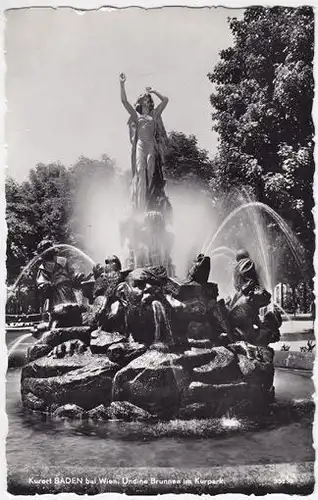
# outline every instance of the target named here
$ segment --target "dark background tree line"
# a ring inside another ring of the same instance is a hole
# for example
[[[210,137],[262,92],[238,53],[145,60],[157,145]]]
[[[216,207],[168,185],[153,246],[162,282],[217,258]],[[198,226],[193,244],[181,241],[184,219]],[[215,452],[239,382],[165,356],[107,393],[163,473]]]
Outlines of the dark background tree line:
[[[291,285],[294,295],[298,287],[308,301],[313,274],[314,224],[312,213],[314,164],[313,151],[314,126],[311,112],[314,92],[313,69],[314,39],[314,17],[312,7],[289,8],[285,7],[252,7],[245,10],[242,19],[228,19],[233,38],[233,45],[220,53],[220,60],[208,77],[211,83],[211,97],[213,128],[219,136],[218,149],[213,159],[209,158],[208,152],[199,148],[195,136],[175,131],[169,134],[169,145],[166,161],[166,175],[170,183],[197,184],[201,190],[216,198],[224,191],[247,189],[253,199],[266,203],[281,215],[295,233],[305,249],[306,277],[293,265],[287,266],[281,252],[289,251],[279,233],[271,251],[279,253],[282,266],[278,271],[278,279]],[[102,183],[111,182],[117,174],[115,164],[106,154],[99,161],[81,157],[70,169],[60,164],[37,165],[30,173],[27,181],[19,183],[8,177],[6,181],[7,255],[7,283],[12,284],[25,264],[33,257],[36,246],[43,237],[49,236],[60,242],[82,245],[70,224],[77,191],[83,180],[88,183],[97,179]]]

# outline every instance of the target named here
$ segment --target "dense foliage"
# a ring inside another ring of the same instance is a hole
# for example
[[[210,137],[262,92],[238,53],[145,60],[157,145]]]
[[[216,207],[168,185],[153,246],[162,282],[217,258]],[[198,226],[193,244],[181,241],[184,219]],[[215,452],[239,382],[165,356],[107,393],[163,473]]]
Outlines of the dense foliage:
[[[59,243],[77,243],[76,238],[72,230],[74,225],[73,216],[74,206],[78,193],[83,190],[90,194],[90,185],[100,182],[108,182],[114,175],[115,170],[113,162],[105,155],[100,160],[96,161],[82,157],[69,169],[60,164],[40,164],[30,171],[28,180],[20,184],[10,178],[6,178],[6,217],[8,234],[7,241],[7,282],[11,283],[15,280],[21,269],[33,257],[38,243],[44,238],[48,237]]]
[[[208,76],[215,89],[210,98],[213,109],[214,130],[219,134],[219,145],[214,165],[215,175],[213,181],[219,189],[227,191],[231,187],[240,188],[245,185],[256,200],[266,203],[281,215],[298,237],[304,249],[300,257],[303,263],[301,273],[292,258],[285,240],[279,238],[271,250],[278,263],[277,278],[296,287],[302,279],[310,285],[313,274],[314,226],[312,211],[314,205],[313,194],[314,155],[312,107],[314,92],[313,65],[314,45],[314,16],[312,7],[289,8],[285,7],[252,7],[246,9],[242,19],[229,19],[229,25],[233,35],[233,45],[220,53],[220,61]]]
[[[227,189],[231,186],[249,185],[257,200],[264,202],[276,210],[288,221],[309,250],[313,252],[313,220],[311,212],[313,205],[312,187],[314,170],[313,149],[314,126],[311,114],[314,90],[313,69],[314,37],[314,22],[313,9],[309,7],[292,8],[278,7],[271,8],[253,7],[245,10],[243,20],[231,19],[229,23],[234,39],[233,46],[221,52],[220,61],[208,77],[216,88],[210,97],[213,110],[214,129],[219,133],[219,147],[215,162],[216,178],[221,188]]]
[[[168,147],[165,162],[165,173],[168,179],[171,183],[193,184],[207,190],[213,176],[213,168],[211,160],[209,159],[207,151],[203,150],[198,147],[197,140],[194,135],[187,136],[181,132],[172,131],[169,135]]]

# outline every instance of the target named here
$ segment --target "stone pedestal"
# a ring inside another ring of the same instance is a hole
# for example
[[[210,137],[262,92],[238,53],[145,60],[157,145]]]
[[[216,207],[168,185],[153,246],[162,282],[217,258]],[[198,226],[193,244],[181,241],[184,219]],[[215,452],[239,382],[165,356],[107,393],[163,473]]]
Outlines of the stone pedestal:
[[[128,251],[125,265],[129,268],[164,266],[166,268],[168,276],[174,276],[175,270],[171,260],[171,252],[174,240],[173,234],[168,230],[164,216],[160,211],[151,211],[144,214],[133,214],[121,223],[121,233],[122,241]]]

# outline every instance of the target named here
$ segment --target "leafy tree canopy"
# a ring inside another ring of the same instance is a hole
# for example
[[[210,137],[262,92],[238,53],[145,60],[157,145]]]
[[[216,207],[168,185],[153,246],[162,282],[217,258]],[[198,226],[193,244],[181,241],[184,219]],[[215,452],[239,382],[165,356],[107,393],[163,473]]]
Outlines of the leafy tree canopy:
[[[313,204],[312,188],[314,168],[313,149],[313,120],[311,115],[314,91],[313,68],[314,36],[314,16],[312,7],[289,8],[285,7],[252,7],[246,9],[241,20],[235,18],[228,21],[234,38],[233,46],[221,52],[220,61],[208,76],[215,89],[210,98],[213,109],[214,130],[219,133],[219,149],[214,163],[216,184],[225,190],[232,186],[248,185],[257,200],[265,202],[281,214],[292,227],[307,249],[311,261],[314,244],[312,208]]]

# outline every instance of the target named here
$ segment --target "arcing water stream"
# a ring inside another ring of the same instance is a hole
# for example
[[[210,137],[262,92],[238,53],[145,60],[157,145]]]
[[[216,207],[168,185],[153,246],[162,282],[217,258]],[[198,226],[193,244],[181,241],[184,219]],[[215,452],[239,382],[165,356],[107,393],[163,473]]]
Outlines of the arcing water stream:
[[[247,214],[250,221],[250,231],[252,235],[253,247],[257,249],[260,256],[260,262],[257,263],[263,274],[264,279],[263,285],[272,293],[275,285],[271,261],[270,245],[266,234],[259,219],[258,212],[265,212],[278,226],[285,238],[292,256],[300,270],[304,268],[304,264],[301,259],[303,251],[302,246],[293,232],[282,218],[271,208],[263,203],[259,202],[250,201],[239,206],[233,210],[223,221],[210,240],[206,241],[201,250],[203,254],[212,256],[220,253],[221,249],[228,252],[228,247],[221,246],[213,249],[213,245],[220,240],[230,222],[244,212]]]
[[[23,335],[22,335],[12,344],[8,350],[8,357],[12,356],[11,355],[20,344],[26,339],[32,336],[32,334],[31,333],[27,333]]]
[[[247,214],[250,221],[250,230],[254,244],[257,249],[260,260],[257,264],[263,275],[264,281],[264,285],[272,294],[275,283],[273,270],[271,264],[271,255],[269,242],[260,218],[260,213],[264,212],[272,218],[275,222],[285,237],[292,255],[295,260],[295,264],[301,268],[303,267],[300,258],[302,251],[302,247],[294,234],[284,220],[271,208],[261,202],[249,201],[240,205],[229,213],[220,225],[210,240],[205,242],[201,250],[205,255],[209,255],[212,260],[221,257],[226,257],[232,268],[234,263],[235,253],[234,249],[222,244],[213,249],[213,247],[216,242],[222,241],[222,236],[228,227],[229,223],[243,213]],[[95,263],[88,255],[81,250],[69,244],[57,244],[53,246],[61,253],[66,252],[72,252],[82,260],[91,268]],[[23,278],[39,261],[42,256],[35,256],[22,270],[19,275],[10,291],[9,296],[13,294]],[[10,348],[10,353],[21,343],[17,340]]]
[[[41,257],[47,253],[51,249],[47,249],[40,255],[34,257],[21,271],[10,291],[9,296],[12,295],[22,279],[26,274],[29,271],[40,261]],[[90,267],[94,266],[95,262],[84,252],[76,247],[72,245],[66,244],[56,244],[52,246],[54,249],[58,249],[62,251],[67,250],[74,252],[76,254],[90,265]]]

